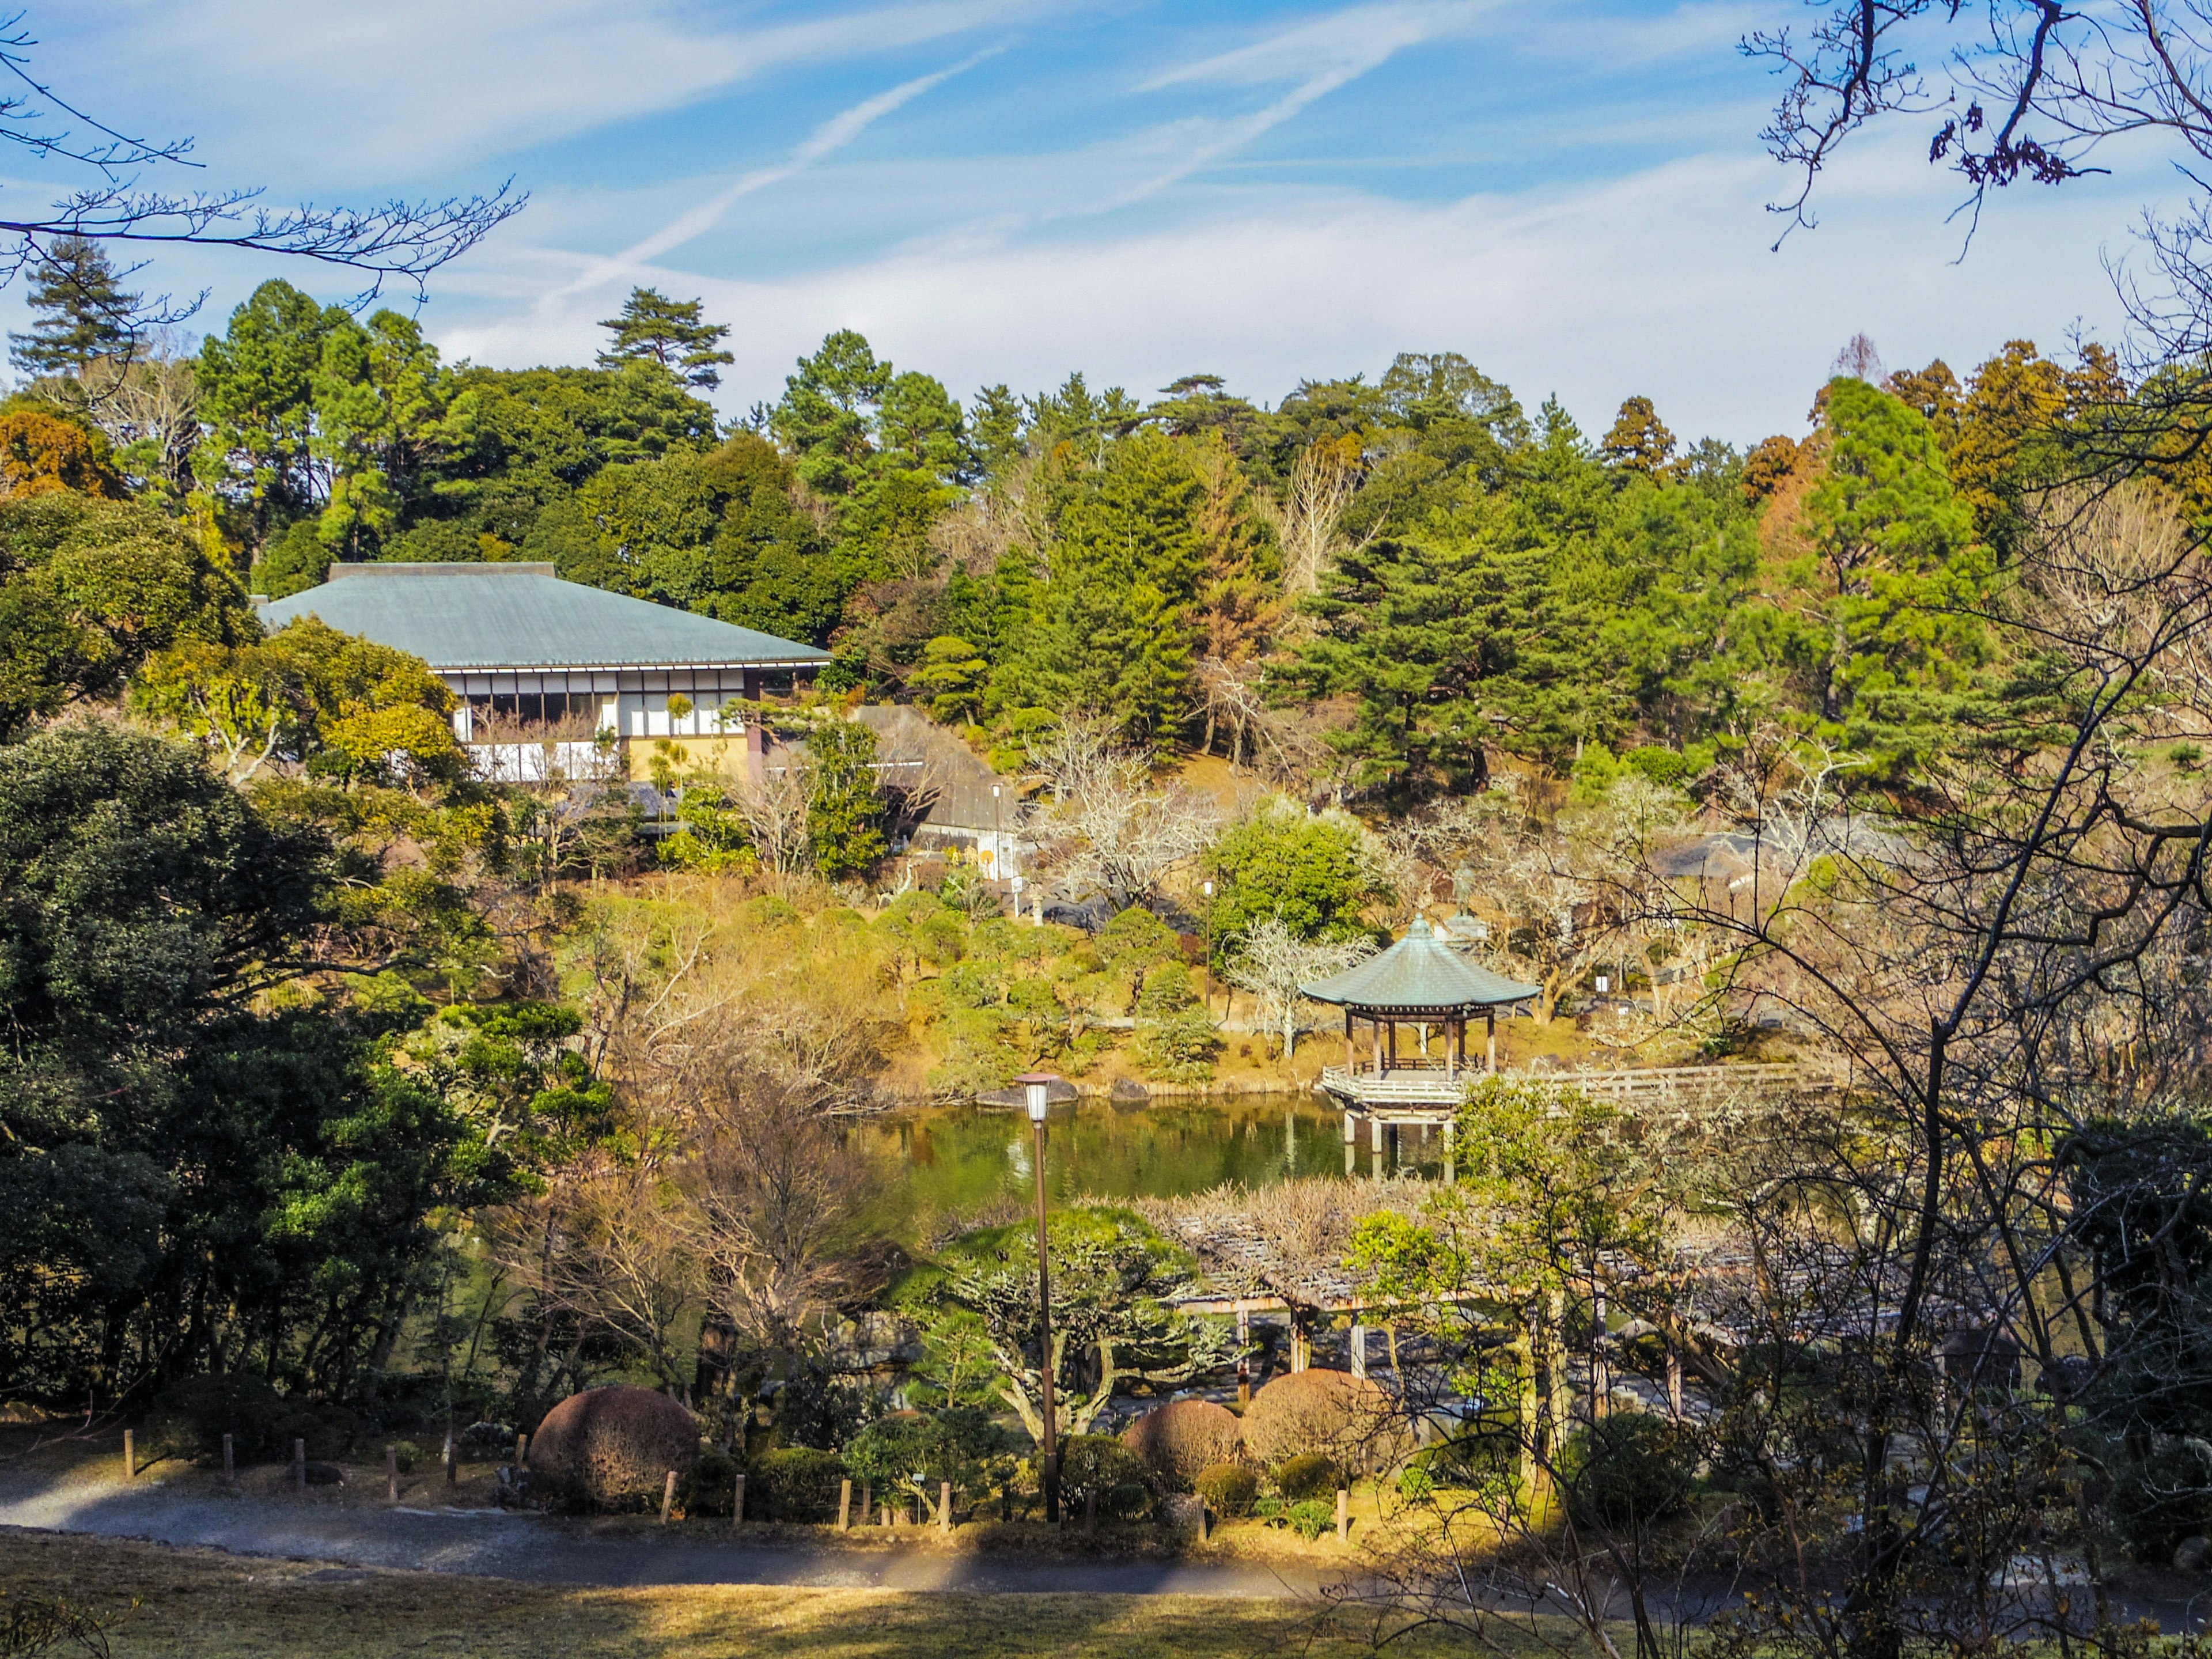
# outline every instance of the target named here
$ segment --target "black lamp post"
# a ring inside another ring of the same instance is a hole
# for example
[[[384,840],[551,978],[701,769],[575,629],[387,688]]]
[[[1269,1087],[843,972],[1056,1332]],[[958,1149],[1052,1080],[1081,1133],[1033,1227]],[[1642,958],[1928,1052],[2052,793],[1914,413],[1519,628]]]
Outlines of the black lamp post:
[[[1034,1130],[1040,1318],[1041,1401],[1043,1428],[1042,1449],[1042,1477],[1047,1522],[1056,1525],[1060,1520],[1060,1463],[1057,1443],[1054,1364],[1050,1322],[1047,1216],[1046,1160],[1050,1085],[1060,1080],[1051,1073],[1026,1073],[1018,1079],[1024,1086],[1026,1109]]]

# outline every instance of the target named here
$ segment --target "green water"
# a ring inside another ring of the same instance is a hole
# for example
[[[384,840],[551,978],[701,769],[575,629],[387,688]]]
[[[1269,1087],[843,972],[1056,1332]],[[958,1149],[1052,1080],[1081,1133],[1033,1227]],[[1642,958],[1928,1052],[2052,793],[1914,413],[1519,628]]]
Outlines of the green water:
[[[1233,1182],[1252,1189],[1290,1178],[1347,1174],[1341,1115],[1319,1096],[1276,1095],[1167,1102],[1126,1107],[1093,1100],[1054,1109],[1049,1125],[1046,1185],[1055,1205],[1081,1197],[1174,1196]],[[972,1215],[1027,1201],[1033,1190],[1031,1127],[1020,1109],[964,1106],[860,1121],[849,1133],[882,1170],[892,1206],[925,1229],[938,1217]],[[1408,1129],[1392,1135],[1382,1154],[1384,1169],[1441,1167],[1442,1139]],[[1373,1174],[1376,1161],[1363,1132],[1354,1163],[1358,1175]]]

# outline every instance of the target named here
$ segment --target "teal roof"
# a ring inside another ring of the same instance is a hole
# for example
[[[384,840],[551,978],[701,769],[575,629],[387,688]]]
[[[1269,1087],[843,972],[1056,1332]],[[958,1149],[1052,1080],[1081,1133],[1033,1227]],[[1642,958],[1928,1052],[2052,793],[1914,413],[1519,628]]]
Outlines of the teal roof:
[[[550,563],[337,565],[324,585],[263,606],[261,618],[270,629],[311,615],[331,627],[418,655],[436,670],[815,665],[829,662],[827,652],[744,627],[559,579]]]
[[[1417,917],[1403,938],[1377,954],[1332,977],[1301,988],[1304,994],[1319,1001],[1358,1008],[1420,1014],[1446,1012],[1474,1006],[1494,1006],[1538,996],[1540,986],[1510,981],[1466,960],[1436,935],[1425,918]]]

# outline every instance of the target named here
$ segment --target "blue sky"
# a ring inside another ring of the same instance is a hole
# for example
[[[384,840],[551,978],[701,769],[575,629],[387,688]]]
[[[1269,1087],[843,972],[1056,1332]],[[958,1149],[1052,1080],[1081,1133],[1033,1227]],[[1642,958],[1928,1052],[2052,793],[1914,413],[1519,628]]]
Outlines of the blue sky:
[[[1864,330],[1893,367],[1943,356],[1962,370],[2012,337],[2118,336],[2106,258],[2125,257],[2136,205],[2164,185],[2153,157],[2084,184],[2003,201],[1961,264],[1954,179],[1927,167],[1917,128],[1862,146],[1826,182],[1820,229],[1769,251],[1779,225],[1763,208],[1788,185],[1757,141],[1774,83],[1733,48],[1746,29],[1801,19],[1794,1],[1376,0],[1357,4],[925,0],[803,4],[690,0],[85,0],[32,8],[37,69],[81,106],[134,131],[196,135],[208,182],[266,184],[273,198],[359,201],[479,190],[512,174],[532,205],[434,283],[423,320],[448,354],[503,366],[591,360],[603,319],[635,282],[704,300],[738,358],[719,398],[727,413],[776,396],[793,360],[833,327],[858,326],[898,366],[935,373],[962,397],[989,381],[1034,392],[1076,370],[1145,396],[1180,374],[1206,371],[1270,404],[1304,378],[1378,371],[1398,349],[1459,349],[1534,404],[1552,392],[1600,432],[1623,396],[1650,394],[1678,433],[1744,441],[1802,426],[1810,396],[1844,339]],[[211,293],[204,327],[271,273],[340,300],[343,278],[267,259],[168,253],[140,282]],[[50,196],[66,178],[16,160],[0,189]]]

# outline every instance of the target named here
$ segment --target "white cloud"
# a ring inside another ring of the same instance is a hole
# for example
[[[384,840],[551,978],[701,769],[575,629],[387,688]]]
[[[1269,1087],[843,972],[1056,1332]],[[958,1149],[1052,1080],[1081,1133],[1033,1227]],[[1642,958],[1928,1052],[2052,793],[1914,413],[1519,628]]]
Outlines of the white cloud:
[[[1001,379],[1027,391],[1057,383],[1072,368],[1144,394],[1193,369],[1225,374],[1238,391],[1272,402],[1304,377],[1377,370],[1396,349],[1458,349],[1512,384],[1531,406],[1555,390],[1584,423],[1601,428],[1625,395],[1651,394],[1675,430],[1751,441],[1771,430],[1802,430],[1807,403],[1841,342],[1864,329],[1897,365],[1943,355],[1963,368],[2020,333],[2057,349],[2069,324],[2112,314],[2095,237],[2125,219],[2116,200],[2093,196],[2022,198],[1991,222],[1966,265],[1951,265],[1956,240],[1941,223],[1942,180],[1911,170],[1905,152],[1866,153],[1835,179],[1826,228],[1768,254],[1774,169],[1757,157],[1695,158],[1578,191],[1478,197],[1437,208],[1341,195],[1284,195],[1270,212],[1247,199],[1236,217],[1119,237],[1034,239],[918,247],[768,283],[679,277],[718,316],[744,319],[726,404],[776,396],[793,360],[835,327],[856,326],[897,362],[938,374],[958,392]],[[495,364],[587,359],[597,343],[592,308],[579,301],[545,318],[476,320],[442,331],[447,346]]]
[[[180,82],[193,88],[193,125],[221,131],[226,145],[247,151],[272,145],[336,178],[356,179],[435,170],[684,106],[706,94],[790,66],[868,58],[941,40],[1037,11],[1022,0],[908,0],[842,10],[813,5],[795,19],[716,27],[677,0],[212,0],[188,7],[133,0],[72,46],[82,58],[103,58],[106,78],[133,73],[155,100]]]

